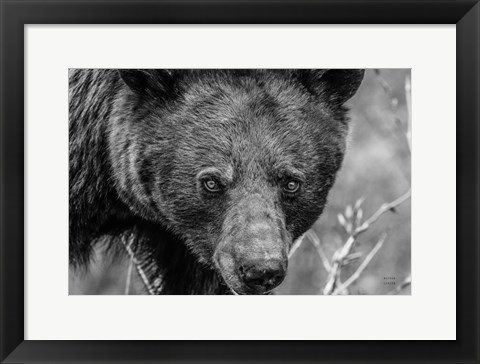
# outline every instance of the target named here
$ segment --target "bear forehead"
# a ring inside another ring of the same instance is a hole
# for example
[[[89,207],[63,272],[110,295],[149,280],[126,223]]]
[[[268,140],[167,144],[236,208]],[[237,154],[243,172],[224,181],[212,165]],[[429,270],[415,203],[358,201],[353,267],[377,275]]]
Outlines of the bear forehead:
[[[184,99],[189,105],[202,106],[225,104],[241,105],[246,103],[253,107],[261,109],[272,107],[272,103],[277,103],[285,108],[297,109],[308,105],[312,100],[308,97],[308,93],[301,83],[292,78],[283,70],[206,70],[199,70],[195,72],[188,73],[180,79],[179,86]]]
[[[287,141],[289,133],[293,135],[302,133],[315,134],[319,124],[326,116],[320,103],[312,98],[310,94],[298,84],[282,78],[274,77],[254,77],[255,74],[238,77],[212,77],[200,78],[184,87],[175,112],[172,116],[176,125],[180,132],[190,133],[197,138],[221,135],[228,139],[236,137],[254,142],[267,137],[276,135]],[[297,140],[302,135],[297,135],[291,140]]]
[[[264,85],[252,84],[250,87],[226,84],[215,87],[206,87],[194,86],[185,93],[183,103],[175,117],[181,144],[193,146],[208,146],[224,152],[229,150],[244,154],[254,150],[258,152],[270,149],[281,148],[286,151],[293,148],[300,149],[308,149],[309,143],[305,143],[306,135],[315,136],[322,118],[322,114],[308,103],[310,97],[291,86],[282,90],[272,90]]]
[[[261,169],[270,174],[277,171],[279,166],[288,164],[304,170],[312,169],[322,158],[319,154],[321,138],[318,134],[320,121],[326,116],[310,103],[309,96],[289,85],[280,90],[268,88],[268,85],[248,84],[251,80],[246,80],[244,85],[222,84],[205,88],[197,85],[186,91],[183,103],[174,115],[177,135],[175,146],[175,154],[190,171],[211,166],[226,168],[233,166],[235,172]]]

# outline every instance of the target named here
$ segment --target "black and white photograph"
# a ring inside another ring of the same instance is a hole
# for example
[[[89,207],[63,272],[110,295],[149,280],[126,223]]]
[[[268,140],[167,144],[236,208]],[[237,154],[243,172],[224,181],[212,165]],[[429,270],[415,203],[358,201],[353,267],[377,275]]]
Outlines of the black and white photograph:
[[[411,69],[87,69],[73,68],[68,70],[69,154],[69,295],[410,295],[412,288],[411,259],[411,144],[412,135]]]

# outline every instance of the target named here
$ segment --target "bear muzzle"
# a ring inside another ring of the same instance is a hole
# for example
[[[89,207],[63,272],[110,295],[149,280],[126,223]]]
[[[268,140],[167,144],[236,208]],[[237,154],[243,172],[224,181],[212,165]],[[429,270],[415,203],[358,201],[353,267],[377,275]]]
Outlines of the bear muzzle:
[[[254,292],[263,293],[270,291],[279,285],[285,278],[287,266],[286,261],[282,259],[268,259],[270,260],[250,261],[241,264],[237,269],[237,273],[240,277],[242,281],[248,288]]]
[[[243,191],[234,202],[223,223],[223,233],[218,244],[215,249],[214,258],[215,265],[230,289],[239,294],[264,294],[269,292],[279,285],[285,278],[288,262],[287,250],[291,242],[291,237],[285,226],[285,219],[276,200],[276,190],[270,190],[265,188],[254,193],[250,191]]]
[[[253,226],[245,228],[251,232],[256,230],[256,235],[246,233],[239,236],[233,236],[229,237],[218,246],[214,255],[215,264],[226,283],[235,293],[242,294],[265,294],[277,287],[284,279],[286,275],[288,263],[287,250],[288,242],[284,241],[279,233],[277,228],[273,226],[269,228],[269,232],[264,231],[260,234],[258,227]]]
[[[277,257],[267,258],[253,257],[249,255],[240,257],[236,256],[224,251],[218,251],[214,256],[215,265],[229,288],[236,294],[266,294],[275,288],[284,280],[287,271],[288,261],[286,257]]]

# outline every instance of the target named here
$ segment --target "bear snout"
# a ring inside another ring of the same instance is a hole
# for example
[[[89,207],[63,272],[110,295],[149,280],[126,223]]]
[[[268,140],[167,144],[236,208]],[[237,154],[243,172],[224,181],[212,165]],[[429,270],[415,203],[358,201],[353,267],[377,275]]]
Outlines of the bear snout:
[[[284,279],[286,274],[287,266],[286,260],[278,259],[272,259],[268,260],[259,260],[246,262],[238,266],[237,272],[244,284],[255,293],[265,293],[277,287]]]
[[[228,286],[237,293],[244,294],[264,294],[270,291],[276,287],[284,280],[287,271],[288,261],[285,247],[287,243],[274,234],[265,234],[262,236],[248,237],[244,235],[236,239],[231,237],[222,243],[218,248],[214,257],[220,272]]]
[[[266,294],[278,286],[285,279],[288,263],[287,257],[276,257],[262,258],[250,255],[236,256],[224,251],[217,251],[214,257],[216,266],[228,287],[237,294]]]

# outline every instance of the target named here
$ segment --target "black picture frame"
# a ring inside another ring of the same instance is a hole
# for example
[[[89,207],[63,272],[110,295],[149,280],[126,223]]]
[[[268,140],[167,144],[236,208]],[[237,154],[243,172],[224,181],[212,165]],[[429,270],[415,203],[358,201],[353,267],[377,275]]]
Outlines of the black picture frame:
[[[1,130],[1,186],[1,239],[0,243],[1,269],[0,359],[2,363],[27,363],[154,362],[189,363],[206,362],[291,363],[295,362],[342,363],[374,362],[391,363],[416,362],[479,363],[479,246],[478,242],[479,170],[479,155],[480,5],[478,0],[445,1],[352,0],[337,1],[333,0],[226,1],[159,1],[155,0],[131,1],[1,0]],[[24,341],[24,111],[24,25],[29,24],[142,24],[171,23],[212,24],[216,23],[267,24],[333,24],[456,24],[457,127],[457,266],[457,341],[158,341]]]

